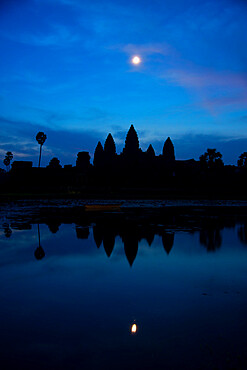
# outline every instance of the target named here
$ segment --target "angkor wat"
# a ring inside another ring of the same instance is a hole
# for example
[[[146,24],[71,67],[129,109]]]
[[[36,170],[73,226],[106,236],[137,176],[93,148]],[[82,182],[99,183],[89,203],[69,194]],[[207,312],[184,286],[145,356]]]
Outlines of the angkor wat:
[[[171,177],[175,175],[175,153],[173,144],[169,136],[165,142],[162,155],[156,156],[151,143],[146,151],[142,151],[140,147],[137,132],[132,124],[126,136],[125,145],[122,152],[119,154],[116,153],[116,146],[113,138],[111,134],[107,136],[104,146],[104,149],[99,141],[95,150],[93,163],[94,165],[94,174],[96,177],[98,183],[104,179],[105,184],[118,184],[127,185],[144,184],[150,186],[159,179],[160,181],[165,170],[166,177]],[[81,168],[87,168],[86,160],[84,167],[81,162]],[[82,158],[82,154],[80,152],[77,159]]]
[[[106,196],[116,191],[120,197],[127,188],[129,195],[135,187],[143,197],[149,196],[149,192],[155,190],[157,196],[159,196],[157,189],[161,189],[161,196],[178,194],[192,196],[196,195],[229,196],[235,193],[246,194],[247,170],[244,166],[240,167],[232,166],[224,166],[221,154],[214,149],[210,149],[197,161],[193,159],[185,160],[176,160],[174,146],[169,136],[164,143],[162,154],[156,155],[151,143],[146,151],[141,150],[137,133],[132,124],[127,133],[124,147],[121,153],[117,155],[116,145],[110,132],[105,140],[104,147],[99,141],[94,152],[93,165],[90,161],[89,151],[82,151],[77,154],[76,166],[66,165],[62,168],[58,159],[53,157],[47,167],[32,167],[32,161],[14,161],[10,172],[0,173],[0,192],[5,192],[58,193],[73,195],[84,195],[102,192]]]

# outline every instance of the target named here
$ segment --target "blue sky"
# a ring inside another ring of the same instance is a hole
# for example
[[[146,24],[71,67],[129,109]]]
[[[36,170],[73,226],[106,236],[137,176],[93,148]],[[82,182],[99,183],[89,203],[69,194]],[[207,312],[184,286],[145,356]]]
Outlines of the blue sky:
[[[46,165],[52,157],[57,156],[63,164],[75,163],[77,152],[87,149],[92,157],[96,145],[99,140],[103,142],[110,131],[116,141],[118,153],[122,150],[127,130],[132,123],[137,130],[143,151],[152,142],[157,155],[161,152],[165,140],[169,135],[174,143],[177,159],[197,158],[209,147],[222,151],[224,163],[235,164],[239,155],[247,149],[247,3],[242,0],[229,1],[225,0],[209,1],[192,0],[168,1],[72,0],[2,0],[0,4],[0,40],[1,48],[0,71],[0,146],[1,166],[6,151],[11,150],[16,160],[32,160],[37,165],[39,148],[34,138],[39,130],[48,134],[43,153],[42,164]],[[135,67],[130,61],[133,55],[139,55],[143,61]]]

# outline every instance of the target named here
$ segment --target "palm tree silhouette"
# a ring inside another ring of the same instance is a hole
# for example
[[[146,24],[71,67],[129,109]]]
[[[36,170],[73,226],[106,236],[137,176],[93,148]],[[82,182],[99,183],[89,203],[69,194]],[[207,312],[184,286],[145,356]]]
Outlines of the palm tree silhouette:
[[[38,237],[39,245],[36,249],[34,253],[35,258],[38,260],[40,260],[45,257],[45,253],[40,243],[40,232],[39,223],[38,226]]]
[[[40,145],[39,163],[38,167],[40,167],[41,157],[41,155],[42,147],[45,142],[47,138],[47,136],[43,133],[45,132],[38,132],[37,136],[36,134],[36,139],[37,141]]]

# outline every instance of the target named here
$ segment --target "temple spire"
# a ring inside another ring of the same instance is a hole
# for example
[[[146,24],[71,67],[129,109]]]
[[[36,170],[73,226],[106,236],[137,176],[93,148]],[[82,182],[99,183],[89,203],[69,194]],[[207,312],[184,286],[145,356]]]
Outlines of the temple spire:
[[[139,150],[139,142],[137,133],[133,125],[131,125],[126,137],[125,144],[124,153],[128,155],[132,155],[137,153]]]
[[[175,160],[175,155],[174,146],[170,138],[171,137],[168,137],[164,144],[163,149],[163,155],[164,159],[168,162],[174,162]]]
[[[104,152],[105,156],[107,159],[111,159],[115,157],[116,153],[116,146],[113,138],[111,134],[112,133],[109,133],[106,139],[104,146]]]

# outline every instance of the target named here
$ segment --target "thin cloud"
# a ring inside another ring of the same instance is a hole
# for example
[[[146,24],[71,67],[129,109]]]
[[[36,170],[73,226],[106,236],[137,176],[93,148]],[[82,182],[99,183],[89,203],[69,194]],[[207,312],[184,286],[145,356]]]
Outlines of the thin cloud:
[[[162,43],[156,43],[152,44],[139,44],[141,45],[135,44],[131,44],[115,46],[111,47],[112,49],[116,49],[121,51],[129,55],[138,54],[142,55],[143,56],[149,56],[155,54],[159,54],[164,56],[169,55],[170,55],[175,52],[174,51],[168,44]]]
[[[202,101],[202,105],[211,112],[213,112],[218,109],[224,109],[228,108],[232,110],[235,106],[236,109],[243,107],[247,107],[247,92],[241,92],[243,93],[236,94],[236,96],[231,95],[233,96],[228,97],[224,96],[211,98],[207,97]]]
[[[218,72],[206,70],[199,70],[192,71],[189,69],[169,70],[160,76],[160,77],[166,80],[170,83],[195,92],[200,99],[199,104],[209,111],[211,113],[215,114],[218,109],[225,109],[229,107],[237,109],[240,107],[247,107],[247,75],[245,74],[228,72]]]
[[[67,26],[60,24],[50,24],[51,31],[47,33],[44,32],[36,33],[5,34],[1,34],[6,38],[26,44],[34,46],[55,47],[67,47],[81,40],[79,34],[75,33]]]
[[[168,70],[162,77],[175,84],[190,88],[219,87],[232,87],[236,88],[247,89],[247,75],[230,73],[228,72],[217,72],[205,70],[196,71],[192,71],[187,69],[175,69],[173,70]]]

